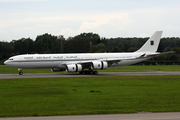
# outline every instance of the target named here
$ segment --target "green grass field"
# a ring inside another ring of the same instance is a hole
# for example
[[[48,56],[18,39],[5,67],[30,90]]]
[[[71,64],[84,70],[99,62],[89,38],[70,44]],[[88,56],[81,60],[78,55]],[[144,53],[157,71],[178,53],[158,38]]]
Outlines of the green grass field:
[[[100,70],[97,72],[142,72],[157,71],[180,71],[180,66],[178,65],[143,65],[145,66],[141,65],[133,65],[135,66],[130,66],[114,67],[110,67],[105,70]],[[17,74],[18,72],[17,68],[13,68],[6,66],[0,66],[0,74]],[[23,72],[26,73],[52,73],[50,69],[23,69]]]
[[[120,77],[90,77],[68,78],[46,78],[24,79],[12,79],[0,80],[0,117],[19,116],[39,116],[62,115],[87,114],[99,114],[122,113],[133,113],[145,111],[154,112],[180,111],[180,76],[122,76]]]

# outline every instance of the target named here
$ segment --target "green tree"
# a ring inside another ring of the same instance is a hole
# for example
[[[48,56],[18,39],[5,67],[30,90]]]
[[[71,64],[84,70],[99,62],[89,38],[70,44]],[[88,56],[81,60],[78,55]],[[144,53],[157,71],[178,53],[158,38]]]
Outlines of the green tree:
[[[105,44],[104,43],[100,43],[96,45],[93,45],[92,50],[93,53],[101,53],[106,52],[107,48]]]
[[[121,41],[117,46],[113,48],[112,52],[123,52],[124,50],[124,45]]]
[[[51,53],[56,51],[52,51],[55,49],[53,49],[55,45],[56,39],[57,41],[57,36],[53,36],[50,34],[46,34],[48,33],[44,34],[39,36],[38,35],[35,41],[35,51],[38,53]]]

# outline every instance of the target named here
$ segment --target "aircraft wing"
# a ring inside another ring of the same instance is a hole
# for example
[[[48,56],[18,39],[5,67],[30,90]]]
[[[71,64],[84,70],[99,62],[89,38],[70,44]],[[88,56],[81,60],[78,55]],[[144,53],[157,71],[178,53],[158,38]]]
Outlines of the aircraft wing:
[[[109,58],[101,59],[87,60],[76,61],[65,63],[64,64],[64,65],[75,64],[81,64],[84,68],[88,68],[92,66],[91,65],[94,63],[92,62],[107,62],[109,67],[110,66],[113,64],[118,64],[120,61],[125,60],[133,60],[137,59],[150,58],[164,54],[174,53],[176,51],[169,51],[171,52],[167,52],[152,54],[145,54],[147,53],[142,54],[138,57],[134,58],[135,57],[129,58]]]
[[[81,64],[84,68],[88,68],[92,66],[91,65],[94,63],[92,62],[107,62],[109,66],[115,63],[116,63],[116,64],[122,60],[126,60],[122,58],[109,58],[107,59],[97,59],[86,61],[87,60],[83,61],[76,61],[65,63],[64,64],[64,65],[75,64]],[[133,60],[137,58],[135,58],[130,58],[127,60]]]

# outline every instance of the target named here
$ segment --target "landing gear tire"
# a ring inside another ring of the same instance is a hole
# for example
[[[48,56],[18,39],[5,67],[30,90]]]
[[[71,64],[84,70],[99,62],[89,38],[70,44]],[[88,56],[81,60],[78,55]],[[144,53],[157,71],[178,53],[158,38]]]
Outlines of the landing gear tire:
[[[23,75],[22,68],[18,68],[19,74],[19,75]]]
[[[84,71],[80,71],[82,72],[79,72],[79,74],[84,74]]]
[[[89,74],[94,75],[92,74],[96,75],[99,73],[96,71],[82,71],[78,73],[81,74]]]
[[[89,74],[93,74],[95,72],[91,71],[90,70]]]
[[[98,71],[93,71],[93,74],[97,75],[98,73]]]
[[[23,75],[23,72],[21,71],[20,70],[19,75]]]

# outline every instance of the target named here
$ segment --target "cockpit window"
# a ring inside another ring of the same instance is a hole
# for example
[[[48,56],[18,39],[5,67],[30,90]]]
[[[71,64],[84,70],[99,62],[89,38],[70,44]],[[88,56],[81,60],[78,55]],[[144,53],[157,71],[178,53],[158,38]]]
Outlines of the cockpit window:
[[[9,60],[13,60],[11,57]]]

